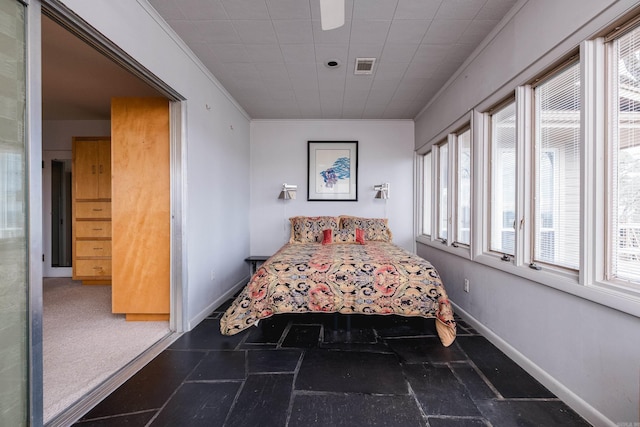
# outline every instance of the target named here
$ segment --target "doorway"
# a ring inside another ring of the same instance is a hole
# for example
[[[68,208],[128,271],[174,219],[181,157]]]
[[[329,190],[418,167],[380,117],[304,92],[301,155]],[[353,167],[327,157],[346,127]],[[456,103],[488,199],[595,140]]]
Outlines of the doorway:
[[[170,285],[172,297],[170,305],[170,319],[164,332],[155,330],[143,349],[136,350],[112,372],[108,372],[98,379],[73,377],[81,370],[76,366],[58,378],[71,376],[77,384],[89,384],[80,397],[56,393],[69,400],[51,402],[47,399],[54,394],[47,392],[51,379],[47,380],[48,350],[68,338],[71,330],[92,333],[96,331],[96,327],[89,326],[88,316],[103,309],[90,309],[80,314],[73,327],[57,328],[63,332],[53,332],[47,315],[53,312],[67,314],[63,304],[72,303],[74,308],[84,301],[106,307],[110,315],[110,293],[105,297],[105,286],[84,286],[71,280],[70,245],[71,222],[66,218],[70,210],[70,192],[67,183],[72,178],[66,164],[72,159],[71,143],[73,136],[102,136],[110,134],[110,100],[114,97],[164,97],[171,102],[171,177],[171,210],[179,214],[171,222],[171,253],[181,254],[180,226],[174,222],[181,219],[180,195],[174,190],[180,187],[178,171],[182,160],[179,155],[180,97],[154,77],[139,75],[140,66],[96,32],[77,22],[77,18],[56,2],[42,6],[42,64],[43,120],[42,125],[43,175],[43,251],[45,255],[43,273],[43,316],[44,402],[44,421],[49,425],[66,425],[112,391],[168,345],[174,334],[182,330],[182,320],[173,314],[181,312],[181,261],[175,257],[171,259]],[[125,343],[136,340],[116,336],[110,347],[121,355]],[[65,352],[73,348],[74,355],[83,354],[88,350],[70,345],[60,346]],[[88,336],[79,336],[72,341],[78,345],[88,341]],[[65,291],[83,291],[82,296],[71,298]],[[63,290],[50,298],[46,295],[49,290]],[[128,322],[146,328],[151,322]],[[45,304],[54,300],[56,311]],[[64,356],[52,365],[64,364]],[[102,334],[96,342],[107,342]],[[73,86],[82,85],[83,91]]]
[[[51,253],[51,267],[56,268],[67,267],[71,267],[71,237],[72,233],[71,226],[71,165],[68,159],[52,159],[51,164],[51,231],[52,236]]]
[[[72,273],[71,256],[72,258],[71,235],[72,231],[71,212],[71,150],[48,150],[43,150],[43,210],[45,214],[43,220],[43,248],[44,252],[43,277],[70,277]]]

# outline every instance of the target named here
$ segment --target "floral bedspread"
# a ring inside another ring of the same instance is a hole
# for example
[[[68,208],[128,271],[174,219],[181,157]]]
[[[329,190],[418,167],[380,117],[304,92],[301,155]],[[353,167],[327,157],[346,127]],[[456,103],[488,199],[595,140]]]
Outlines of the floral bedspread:
[[[221,332],[226,335],[233,335],[275,314],[290,313],[320,312],[350,314],[391,314],[437,318],[436,325],[442,343],[447,346],[454,342],[456,329],[452,308],[438,273],[429,262],[389,242],[368,241],[366,245],[352,244],[340,244],[322,245],[318,243],[286,244],[257,270],[251,280],[221,318]]]

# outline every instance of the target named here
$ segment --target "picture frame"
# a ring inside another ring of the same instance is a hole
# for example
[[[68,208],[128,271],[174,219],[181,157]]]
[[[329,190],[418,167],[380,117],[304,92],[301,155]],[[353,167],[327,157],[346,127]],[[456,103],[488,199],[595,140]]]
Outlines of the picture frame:
[[[308,184],[307,201],[357,201],[358,149],[358,141],[308,141]]]

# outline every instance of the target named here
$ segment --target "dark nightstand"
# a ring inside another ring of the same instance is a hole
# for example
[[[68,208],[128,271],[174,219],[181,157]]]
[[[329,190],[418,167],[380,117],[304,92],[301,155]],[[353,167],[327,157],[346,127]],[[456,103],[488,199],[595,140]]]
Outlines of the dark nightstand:
[[[264,262],[268,259],[269,259],[269,256],[250,256],[246,258],[245,257],[245,261],[250,263],[251,267],[251,276],[255,273],[257,269],[258,263],[262,264]]]

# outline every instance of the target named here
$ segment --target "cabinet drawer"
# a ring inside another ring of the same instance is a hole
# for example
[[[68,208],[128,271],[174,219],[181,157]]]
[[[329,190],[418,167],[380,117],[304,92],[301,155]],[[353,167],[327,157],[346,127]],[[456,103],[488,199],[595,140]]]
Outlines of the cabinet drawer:
[[[77,240],[76,243],[76,257],[111,257],[112,253],[112,241],[84,240]]]
[[[111,260],[75,260],[75,276],[84,277],[96,277],[111,276]]]
[[[75,215],[76,219],[111,219],[111,202],[76,202],[75,207],[76,210]]]
[[[75,226],[75,232],[76,238],[110,238],[112,233],[111,221],[76,221]]]

